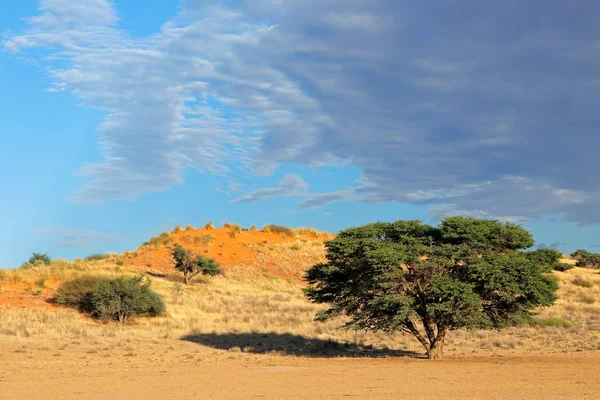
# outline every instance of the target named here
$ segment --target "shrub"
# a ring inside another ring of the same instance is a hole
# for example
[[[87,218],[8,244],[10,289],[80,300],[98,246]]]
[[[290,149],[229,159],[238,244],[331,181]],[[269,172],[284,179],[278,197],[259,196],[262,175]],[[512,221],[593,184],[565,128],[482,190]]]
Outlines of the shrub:
[[[189,224],[187,224],[185,228],[185,230],[193,230],[195,229],[194,226],[193,226]]]
[[[204,228],[205,229],[210,230],[214,229],[214,227],[213,223],[209,221],[210,222],[205,223]]]
[[[592,253],[585,250],[580,249],[571,254],[571,257],[577,260],[577,266],[587,268],[600,268],[600,253]]]
[[[151,289],[149,284],[144,282],[142,277],[130,277],[102,278],[85,276],[64,283],[60,286],[55,296],[55,301],[59,304],[70,306],[101,320],[106,321],[116,321],[124,325],[135,316],[157,316],[164,313],[165,306],[161,297]]]
[[[115,262],[115,264],[119,266],[123,266],[124,264],[124,260],[120,259],[117,259]]]
[[[211,234],[203,234],[205,235],[201,235],[194,237],[194,244],[198,245],[202,244],[203,245],[207,245],[216,240],[215,236]]]
[[[271,224],[263,226],[263,231],[268,233],[269,232],[278,233],[282,235],[289,236],[294,236],[294,232],[293,229],[284,226],[278,225]]]
[[[570,264],[564,263],[559,263],[555,265],[553,269],[556,271],[564,272],[574,268],[574,266]]]
[[[235,238],[237,233],[238,233],[241,231],[241,227],[237,224],[233,223],[227,223],[223,224],[223,227],[228,229],[229,232],[228,233],[231,238]]]
[[[174,234],[176,234],[182,231],[182,227],[183,226],[179,225],[175,227],[172,232]]]
[[[46,253],[35,253],[35,251],[29,259],[28,262],[33,265],[40,265],[39,261],[40,262],[44,265],[49,265],[51,261],[51,257]],[[38,262],[37,264],[35,263]]]
[[[294,232],[300,235],[302,235],[306,234],[311,236],[315,238],[317,238],[319,235],[318,231],[316,229],[308,227],[302,227],[294,230]]]
[[[253,232],[257,230],[257,229],[255,225],[251,225],[251,228],[250,226],[249,231]]]
[[[97,261],[104,260],[108,258],[109,258],[108,254],[96,253],[97,254],[92,254],[85,257],[84,260],[87,261]]]

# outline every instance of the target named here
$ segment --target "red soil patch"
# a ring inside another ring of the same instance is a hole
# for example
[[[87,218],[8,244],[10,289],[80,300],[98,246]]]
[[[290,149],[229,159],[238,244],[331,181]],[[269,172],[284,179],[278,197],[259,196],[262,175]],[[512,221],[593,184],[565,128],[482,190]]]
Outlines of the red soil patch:
[[[259,266],[257,264],[258,249],[263,248],[268,249],[274,245],[308,242],[322,242],[330,237],[329,233],[314,235],[309,233],[295,236],[289,236],[271,232],[255,231],[242,231],[231,237],[227,228],[211,229],[204,229],[184,230],[170,235],[168,244],[159,243],[159,248],[154,249],[143,246],[131,254],[130,258],[124,260],[125,266],[161,273],[174,270],[169,249],[177,243],[197,254],[215,259],[220,265],[225,273],[234,266],[240,266],[250,269],[254,269],[260,272],[266,272],[282,278],[294,278],[274,261],[267,261]],[[195,238],[206,235],[212,235],[215,239],[208,244],[194,243]]]

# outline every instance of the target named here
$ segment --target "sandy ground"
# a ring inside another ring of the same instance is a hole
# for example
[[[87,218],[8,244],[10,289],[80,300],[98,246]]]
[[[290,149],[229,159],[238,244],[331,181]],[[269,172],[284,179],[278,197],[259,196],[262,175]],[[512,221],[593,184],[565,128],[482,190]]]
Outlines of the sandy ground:
[[[0,398],[4,400],[15,399],[250,399],[549,399],[600,399],[600,352],[514,356],[450,358],[438,362],[408,357],[386,358],[314,358],[261,354],[235,353],[177,341],[170,344],[145,348],[115,349],[94,353],[86,352],[83,345],[56,351],[49,348],[14,349],[8,342],[0,342]]]

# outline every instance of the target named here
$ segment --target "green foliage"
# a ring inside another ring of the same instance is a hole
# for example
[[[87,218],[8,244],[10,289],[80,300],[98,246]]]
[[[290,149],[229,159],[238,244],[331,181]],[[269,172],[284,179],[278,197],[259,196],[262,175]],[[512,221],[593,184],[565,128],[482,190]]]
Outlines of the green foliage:
[[[587,268],[600,268],[600,253],[592,253],[585,250],[580,249],[571,254],[571,257],[577,260],[577,266]]]
[[[543,267],[546,272],[550,272],[551,271],[560,264],[560,258],[562,257],[562,253],[555,249],[547,248],[541,248],[534,251],[530,251],[526,253],[530,260],[540,266]]]
[[[185,249],[178,244],[171,252],[175,268],[184,274],[184,283],[187,284],[198,274],[213,276],[220,274],[221,272],[219,265],[214,259],[208,258],[201,255],[193,255],[189,249]]]
[[[55,298],[56,303],[73,307],[96,318],[106,321],[116,321],[122,324],[127,323],[133,316],[157,316],[163,314],[165,310],[165,306],[161,297],[151,289],[149,284],[144,282],[142,277],[129,277],[103,278],[84,276],[62,284],[57,291]]]
[[[294,236],[294,230],[288,227],[279,225],[270,224],[263,226],[263,231],[268,233],[269,232],[277,233],[286,236]]]
[[[498,328],[530,321],[534,307],[551,305],[556,299],[557,282],[548,274],[557,255],[547,251],[523,252],[535,242],[529,232],[514,224],[504,224],[497,221],[458,217],[446,218],[437,228],[416,221],[399,221],[392,223],[375,223],[342,231],[334,240],[326,242],[328,262],[315,265],[305,275],[310,286],[304,291],[308,298],[317,303],[329,304],[330,308],[318,314],[316,319],[325,320],[344,314],[350,317],[347,328],[389,331],[403,331],[413,334],[422,344],[431,358],[439,358],[447,330],[462,328]]]
[[[123,266],[124,264],[124,260],[122,259],[117,259],[115,262],[115,264],[119,266]]]
[[[84,260],[87,261],[97,261],[104,260],[110,257],[109,256],[108,254],[99,253],[95,253],[97,254],[92,254],[85,257]]]
[[[574,268],[574,265],[566,263],[559,263],[555,265],[553,269],[556,271],[564,272]]]
[[[34,252],[28,261],[31,264],[36,266],[43,265],[49,265],[51,262],[51,257],[46,253],[36,253]]]

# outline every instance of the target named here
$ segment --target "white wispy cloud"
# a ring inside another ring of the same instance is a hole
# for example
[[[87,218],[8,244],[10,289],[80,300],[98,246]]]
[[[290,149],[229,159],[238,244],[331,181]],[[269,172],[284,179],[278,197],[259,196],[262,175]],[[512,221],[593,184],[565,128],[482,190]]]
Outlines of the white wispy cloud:
[[[600,170],[598,125],[600,58],[597,51],[600,29],[595,21],[600,5],[590,2],[575,8],[558,1],[449,1],[438,4],[434,13],[428,4],[386,0],[251,0],[226,2],[185,0],[178,15],[164,25],[156,35],[135,39],[119,28],[115,1],[96,0],[85,2],[88,7],[65,0],[41,1],[39,15],[29,19],[30,28],[3,41],[5,50],[38,56],[41,49],[54,81],[53,90],[77,94],[87,105],[105,110],[108,115],[99,130],[104,161],[82,167],[77,173],[90,179],[72,199],[78,203],[91,204],[164,190],[182,182],[183,173],[188,167],[225,175],[234,168],[256,173],[271,173],[281,162],[314,167],[341,162],[361,169],[364,187],[308,196],[301,206],[315,207],[337,201],[396,202],[431,205],[433,215],[456,212],[511,218],[534,218],[547,213],[561,213],[566,219],[584,223],[600,223],[600,192],[595,171]]]
[[[242,197],[231,201],[233,203],[249,203],[262,201],[276,197],[291,196],[301,196],[305,195],[305,192],[308,187],[307,183],[299,176],[294,174],[287,174],[278,184],[276,187],[258,189]]]

